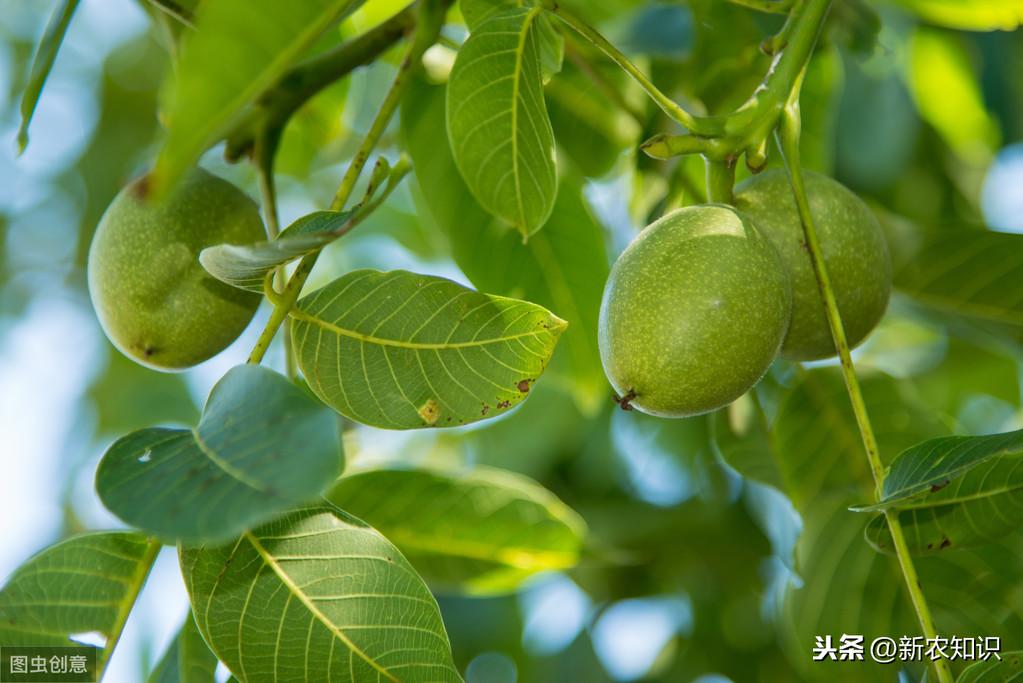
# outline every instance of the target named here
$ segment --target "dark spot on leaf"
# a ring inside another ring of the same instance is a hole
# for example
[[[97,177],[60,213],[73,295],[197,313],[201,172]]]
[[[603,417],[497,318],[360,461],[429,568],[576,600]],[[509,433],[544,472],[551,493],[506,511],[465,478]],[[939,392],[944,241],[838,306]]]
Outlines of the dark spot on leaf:
[[[943,549],[947,548],[951,546],[951,542],[949,538],[945,537],[942,541],[939,548]]]
[[[509,407],[510,405],[510,401],[506,400],[497,403],[497,407],[500,409],[504,409]]]
[[[487,404],[483,404],[483,406],[481,412],[481,416],[486,416],[490,410],[490,406]]]
[[[931,486],[930,491],[932,493],[939,491],[947,486],[951,481],[947,479],[942,482],[940,482]]]
[[[528,393],[530,386],[530,380],[525,379],[518,382],[517,385],[518,390],[522,393]]]

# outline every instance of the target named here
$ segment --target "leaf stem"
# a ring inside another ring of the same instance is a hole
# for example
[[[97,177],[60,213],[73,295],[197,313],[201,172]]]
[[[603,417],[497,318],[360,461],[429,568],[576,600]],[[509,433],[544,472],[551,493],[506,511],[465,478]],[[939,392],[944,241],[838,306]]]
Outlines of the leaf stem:
[[[734,161],[722,160],[713,160],[705,157],[707,192],[709,201],[726,204],[733,204],[733,192],[736,170]]]
[[[798,98],[801,76],[785,108],[777,134],[778,141],[789,177],[814,271],[822,297],[827,319],[840,360],[842,373],[875,484],[875,497],[880,501],[885,474],[878,447],[857,377],[843,325],[810,210],[803,179],[799,153],[800,121]],[[896,511],[888,510],[885,515],[893,540],[894,546],[910,597],[925,638],[932,639],[936,637],[936,630]],[[947,660],[943,658],[933,662],[939,683],[953,683],[953,677]]]
[[[716,131],[708,119],[697,118],[656,87],[648,77],[615,46],[594,28],[562,7],[554,0],[544,0],[544,7],[589,41],[631,76],[669,117],[691,131],[703,134],[712,134]]]
[[[371,126],[347,170],[338,189],[330,208],[338,211],[346,204],[354,190],[356,182],[372,151],[384,133],[399,105],[415,68],[420,65],[424,52],[437,40],[448,2],[443,0],[435,0],[424,4],[420,14],[419,24],[411,44]]]
[[[450,0],[424,0],[417,5],[418,13],[416,32],[389,90],[367,134],[349,165],[331,204],[331,210],[340,210],[349,200],[359,177],[373,149],[379,141],[400,103],[414,69],[420,66],[423,53],[437,40]],[[248,363],[260,363],[278,330],[295,304],[321,252],[317,251],[304,257],[282,291],[281,296],[248,359]]]
[[[279,328],[286,319],[289,311],[294,305],[298,298],[302,288],[313,268],[320,252],[317,251],[304,257],[300,262],[296,270],[289,279],[264,328],[249,356],[247,362],[251,364],[257,364],[261,362]]]
[[[115,620],[113,629],[108,638],[103,649],[99,654],[96,666],[96,680],[101,682],[106,665],[118,643],[128,618],[140,594],[162,544],[157,539],[150,539],[140,561],[139,567],[134,579],[134,594],[131,599],[122,604]]]
[[[263,128],[257,138],[254,150],[254,157],[257,170],[258,183],[267,222],[268,237],[272,240],[279,236],[280,230],[276,191],[273,172],[275,153],[281,132]],[[298,374],[292,350],[291,322],[284,321],[283,340],[285,359],[285,372],[289,378],[294,379]],[[287,277],[285,267],[275,269],[274,280],[282,290],[287,284]]]

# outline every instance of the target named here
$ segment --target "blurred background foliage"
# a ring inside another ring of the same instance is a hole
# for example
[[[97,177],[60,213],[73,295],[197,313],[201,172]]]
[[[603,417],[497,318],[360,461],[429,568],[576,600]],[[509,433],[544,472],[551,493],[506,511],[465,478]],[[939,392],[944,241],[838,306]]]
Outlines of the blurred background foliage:
[[[453,53],[437,47],[427,55],[429,78],[418,83],[387,138],[388,156],[411,147],[418,171],[365,226],[327,250],[310,284],[314,287],[353,267],[410,268],[538,301],[559,313],[566,303],[579,306],[584,325],[560,346],[552,371],[512,416],[465,429],[397,434],[354,425],[345,433],[350,462],[360,467],[388,462],[493,465],[534,476],[583,515],[593,531],[588,556],[575,572],[540,576],[514,595],[499,597],[439,596],[457,661],[470,683],[648,681],[919,680],[921,670],[875,672],[810,664],[810,649],[816,634],[915,635],[896,564],[863,542],[864,519],[846,508],[870,497],[870,478],[839,376],[827,363],[804,367],[779,362],[755,392],[715,415],[673,422],[616,410],[594,360],[593,319],[609,261],[641,227],[667,208],[704,200],[700,161],[658,162],[636,153],[637,143],[669,124],[622,76],[570,35],[564,69],[546,90],[559,148],[563,192],[552,224],[527,248],[451,191],[451,159],[414,146],[443,130],[442,82]],[[1023,36],[1015,29],[1023,14],[1013,0],[837,0],[803,93],[805,165],[834,176],[873,203],[887,228],[900,289],[883,324],[856,354],[885,460],[923,438],[952,433],[987,433],[1023,427],[1020,384],[1023,290],[1023,228]],[[108,345],[94,319],[85,289],[84,258],[97,219],[118,188],[150,165],[162,134],[159,105],[175,28],[165,15],[132,0],[83,0],[42,97],[25,154],[16,157],[18,101],[51,2],[0,0],[0,428],[4,437],[0,500],[0,578],[32,553],[69,533],[118,525],[91,492],[98,455],[121,433],[150,425],[191,423],[212,382],[244,357],[267,313],[227,353],[183,375],[157,374],[128,362]],[[742,103],[770,64],[756,47],[781,21],[720,1],[566,0],[637,60],[659,85],[695,111],[722,113]],[[277,166],[283,224],[328,203],[342,167],[375,112],[398,57],[395,52],[323,91],[299,111],[285,132]],[[941,632],[952,635],[1002,635],[1008,650],[1023,647],[1023,542],[1012,536],[997,544],[921,558],[918,565]],[[172,552],[159,562],[108,673],[111,681],[139,681],[180,623],[187,604]],[[320,50],[368,29],[408,4],[399,0],[375,0],[321,41]],[[204,165],[257,195],[251,166],[225,164],[220,147],[204,157]],[[542,247],[581,263],[555,288]],[[446,216],[428,208],[423,196],[452,192]],[[455,16],[449,39],[464,38]]]

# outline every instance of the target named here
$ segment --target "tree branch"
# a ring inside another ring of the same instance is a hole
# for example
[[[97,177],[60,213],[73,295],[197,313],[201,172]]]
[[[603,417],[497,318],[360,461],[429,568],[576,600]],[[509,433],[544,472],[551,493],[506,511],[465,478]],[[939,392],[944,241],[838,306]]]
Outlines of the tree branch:
[[[415,27],[418,3],[408,7],[383,23],[346,43],[297,65],[285,75],[279,83],[264,94],[256,104],[227,137],[226,159],[233,161],[252,154],[260,129],[273,130],[282,129],[294,113],[317,93],[359,67],[369,64]]]

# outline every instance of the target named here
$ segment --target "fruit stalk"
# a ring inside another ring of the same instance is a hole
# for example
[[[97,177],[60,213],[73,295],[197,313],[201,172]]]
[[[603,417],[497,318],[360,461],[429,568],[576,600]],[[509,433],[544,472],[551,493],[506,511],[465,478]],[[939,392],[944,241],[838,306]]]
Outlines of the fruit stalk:
[[[767,142],[776,126],[789,95],[794,91],[799,75],[809,60],[829,9],[831,0],[804,0],[794,7],[778,40],[769,40],[768,49],[776,53],[784,42],[784,49],[777,53],[769,71],[751,96],[736,110],[725,116],[693,117],[689,135],[657,134],[640,146],[647,155],[657,159],[664,159],[674,156],[697,153],[714,160],[734,160],[745,152],[747,166],[758,171],[766,162]]]
[[[840,361],[842,373],[874,480],[876,498],[880,501],[885,475],[876,440],[851,356],[850,350],[811,214],[803,180],[799,154],[800,114],[798,99],[802,78],[800,77],[783,113],[777,133],[777,138],[789,177],[807,245],[825,308],[826,315]],[[884,513],[893,539],[893,544],[907,588],[925,638],[933,640],[937,635],[930,610],[926,600],[896,512],[889,510]],[[939,683],[953,683],[953,677],[947,659],[933,661]]]
[[[736,170],[734,161],[722,160],[715,160],[705,157],[706,169],[706,178],[709,202],[733,204],[733,192]]]
[[[276,143],[280,135],[264,128],[257,137],[254,150],[254,158],[257,171],[258,183],[266,221],[268,237],[272,240],[278,237],[280,230],[276,191],[273,172]],[[283,332],[283,342],[285,358],[285,370],[288,377],[293,379],[298,375],[292,348],[291,325],[285,322]],[[276,268],[272,279],[276,287],[283,289],[287,286],[287,273],[284,267]]]

